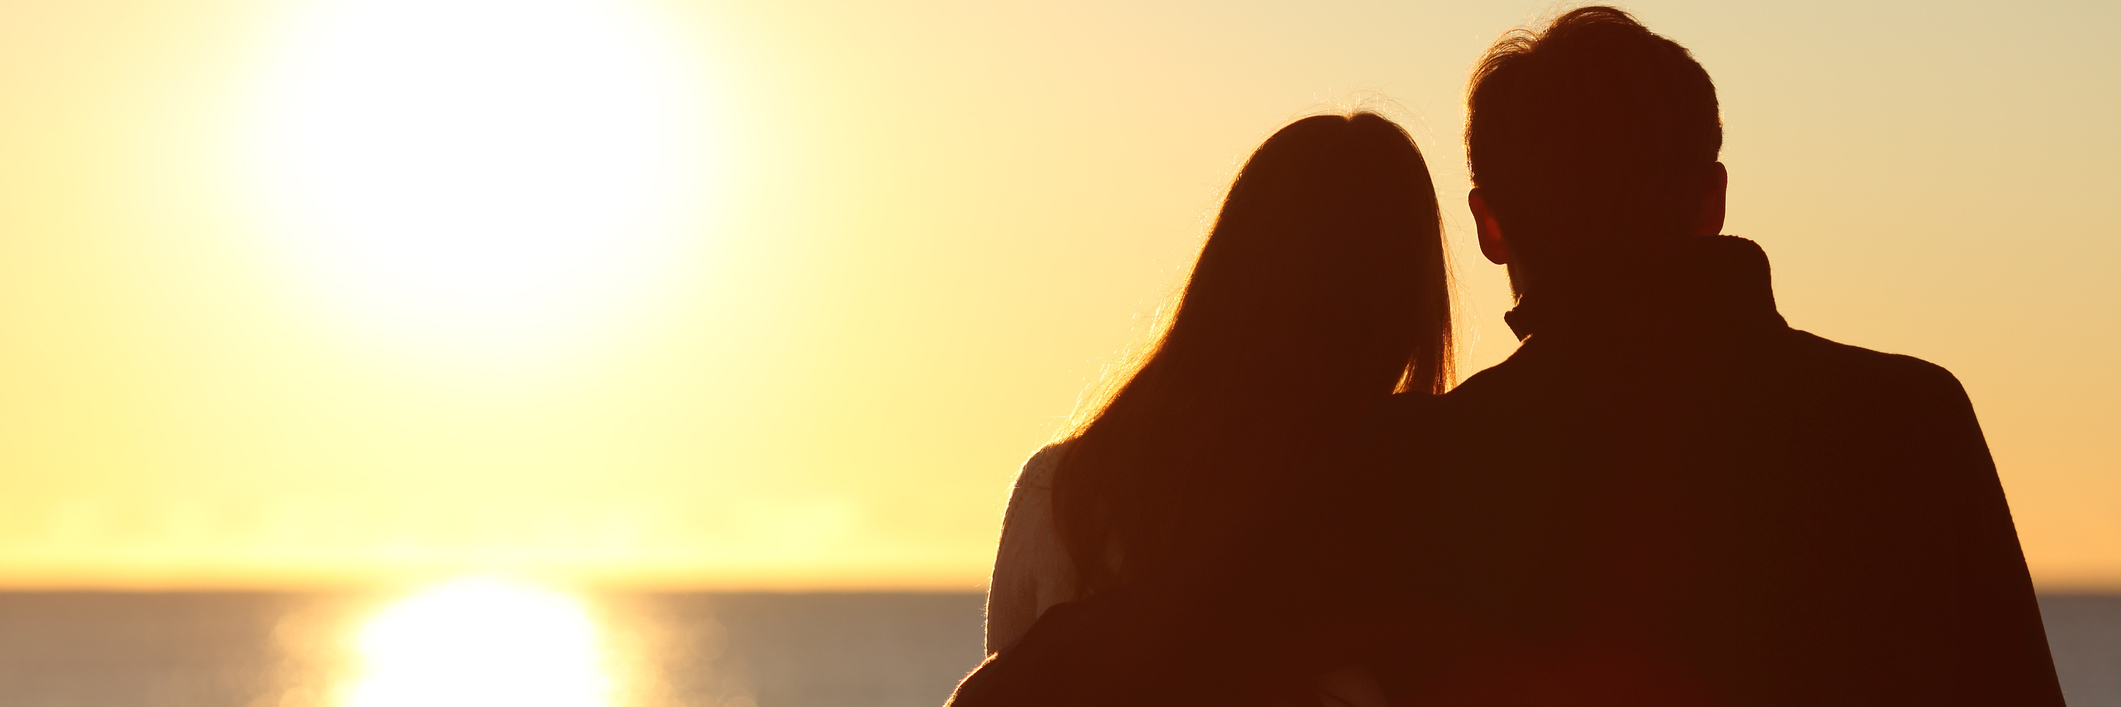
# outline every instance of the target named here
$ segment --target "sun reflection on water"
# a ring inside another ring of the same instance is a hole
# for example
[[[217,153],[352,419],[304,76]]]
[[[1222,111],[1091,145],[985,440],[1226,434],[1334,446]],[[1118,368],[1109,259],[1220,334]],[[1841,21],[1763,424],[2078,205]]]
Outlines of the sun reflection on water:
[[[477,707],[483,705],[519,707],[611,707],[613,686],[602,635],[584,604],[575,598],[523,584],[492,578],[465,578],[452,581],[388,607],[362,627],[357,639],[363,667],[359,680],[351,687],[347,707]]]

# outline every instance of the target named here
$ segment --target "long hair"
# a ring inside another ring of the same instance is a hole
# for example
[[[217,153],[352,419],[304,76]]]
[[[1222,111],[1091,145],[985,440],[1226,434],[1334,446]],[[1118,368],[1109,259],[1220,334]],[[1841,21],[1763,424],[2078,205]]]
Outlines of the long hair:
[[[1214,546],[1282,492],[1302,486],[1301,458],[1314,441],[1399,391],[1441,393],[1451,381],[1452,310],[1448,272],[1433,184],[1420,151],[1401,127],[1376,114],[1361,112],[1301,119],[1276,132],[1250,157],[1231,187],[1176,307],[1134,371],[1077,426],[1052,482],[1057,530],[1086,593],[1125,584]]]

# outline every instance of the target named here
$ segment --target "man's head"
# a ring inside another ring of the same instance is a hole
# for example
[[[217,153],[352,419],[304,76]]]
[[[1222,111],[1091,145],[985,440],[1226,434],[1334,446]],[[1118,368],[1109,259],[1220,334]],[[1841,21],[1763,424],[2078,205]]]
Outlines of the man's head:
[[[1466,137],[1474,191],[1470,198],[1485,251],[1495,262],[1512,264],[1513,282],[1567,261],[1567,253],[1670,237],[1713,234],[1721,230],[1725,174],[1717,156],[1723,139],[1715,89],[1707,73],[1683,47],[1646,29],[1624,12],[1606,7],[1587,7],[1567,13],[1542,32],[1515,31],[1498,40],[1476,70],[1469,89]]]

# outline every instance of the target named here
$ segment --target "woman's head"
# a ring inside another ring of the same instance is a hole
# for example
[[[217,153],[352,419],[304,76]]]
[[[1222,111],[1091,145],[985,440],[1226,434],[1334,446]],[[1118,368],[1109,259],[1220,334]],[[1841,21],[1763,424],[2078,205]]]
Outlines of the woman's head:
[[[1272,374],[1261,384],[1321,385],[1321,395],[1349,390],[1372,393],[1399,387],[1439,393],[1448,374],[1442,354],[1448,345],[1450,305],[1438,210],[1429,174],[1420,152],[1400,127],[1373,113],[1321,116],[1299,120],[1274,134],[1251,156],[1230,189],[1155,357],[1179,362],[1219,360],[1252,374]]]
[[[1403,129],[1378,115],[1361,113],[1304,118],[1275,133],[1252,155],[1233,184],[1168,325],[1135,370],[1080,428],[1056,478],[1055,502],[1063,539],[1091,589],[1128,580],[1212,540],[1257,507],[1268,488],[1299,481],[1293,464],[1314,435],[1400,390],[1440,392],[1450,379],[1451,303],[1437,204],[1425,161]]]

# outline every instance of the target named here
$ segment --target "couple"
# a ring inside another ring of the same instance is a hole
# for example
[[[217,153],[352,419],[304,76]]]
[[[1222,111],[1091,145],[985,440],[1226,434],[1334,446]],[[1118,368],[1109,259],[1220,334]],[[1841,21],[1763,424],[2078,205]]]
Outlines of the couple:
[[[987,661],[960,686],[954,705],[1283,704],[1433,705],[2062,705],[2037,606],[2005,500],[1968,398],[1949,372],[1919,360],[1834,343],[1788,327],[1775,309],[1765,254],[1751,241],[1721,235],[1727,181],[1714,85],[1686,50],[1610,7],[1571,11],[1540,32],[1508,35],[1491,49],[1471,79],[1466,136],[1474,188],[1468,199],[1484,255],[1507,268],[1519,302],[1506,319],[1523,343],[1511,358],[1449,390],[1453,315],[1437,203],[1424,158],[1399,127],[1373,114],[1305,118],[1271,136],[1239,173],[1162,338],[1084,424],[1025,464],[1009,505],[988,603]]]

